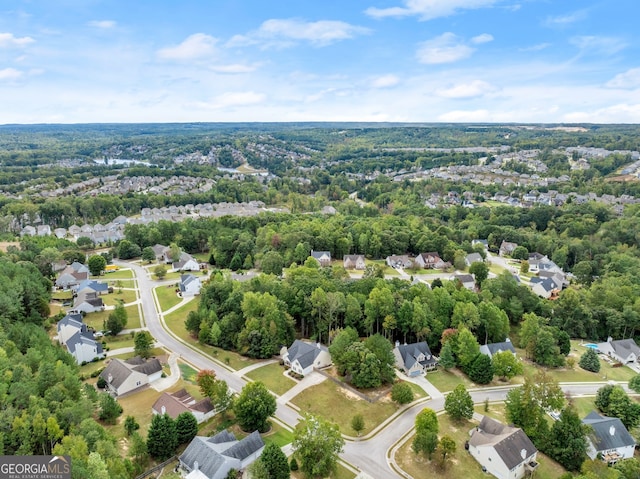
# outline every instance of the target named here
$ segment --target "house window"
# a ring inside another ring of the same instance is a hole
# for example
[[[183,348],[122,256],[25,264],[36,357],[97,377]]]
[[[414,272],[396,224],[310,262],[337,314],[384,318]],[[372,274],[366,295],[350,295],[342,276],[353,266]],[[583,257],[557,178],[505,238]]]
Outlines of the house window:
[[[139,386],[141,383],[141,381],[137,381],[136,384],[136,386]]]

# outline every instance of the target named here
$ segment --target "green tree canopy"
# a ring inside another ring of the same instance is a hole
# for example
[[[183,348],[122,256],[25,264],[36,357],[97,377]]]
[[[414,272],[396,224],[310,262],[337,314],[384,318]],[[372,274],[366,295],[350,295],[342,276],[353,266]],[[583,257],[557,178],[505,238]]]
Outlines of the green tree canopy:
[[[339,453],[343,450],[344,442],[337,425],[329,422],[317,416],[305,414],[303,420],[297,424],[294,433],[293,450],[300,463],[300,469],[309,477],[326,477],[335,471]]]
[[[473,415],[473,401],[463,384],[459,384],[453,391],[446,396],[445,403],[445,410],[453,420],[471,419]]]
[[[245,385],[239,395],[233,402],[233,409],[239,424],[244,431],[252,431],[256,430],[264,432],[268,429],[268,418],[274,415],[276,408],[276,401],[274,396],[270,393],[262,382],[252,382]]]

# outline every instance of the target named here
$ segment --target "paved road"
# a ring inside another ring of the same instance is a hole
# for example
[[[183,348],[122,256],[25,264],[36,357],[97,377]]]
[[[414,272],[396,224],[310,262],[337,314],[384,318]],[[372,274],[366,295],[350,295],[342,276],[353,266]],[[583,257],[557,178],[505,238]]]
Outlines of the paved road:
[[[387,454],[396,442],[413,428],[416,416],[425,406],[439,412],[444,409],[445,397],[436,397],[407,409],[369,438],[347,443],[341,456],[346,461],[375,478],[402,478],[390,467]],[[158,313],[153,295],[153,287],[158,284],[149,279],[146,269],[130,263],[116,262],[120,266],[129,267],[133,270],[138,280],[143,312],[148,329],[157,341],[189,362],[199,369],[213,369],[219,377],[227,382],[230,388],[236,391],[240,391],[246,382],[231,371],[199,352],[192,349],[176,337],[167,332],[162,325],[162,319]],[[483,403],[487,398],[490,402],[503,401],[510,387],[472,391],[471,395],[475,403]],[[574,396],[595,395],[597,389],[606,383],[565,383],[561,385],[564,391]],[[299,414],[289,406],[279,401],[275,417],[293,428],[300,418]]]

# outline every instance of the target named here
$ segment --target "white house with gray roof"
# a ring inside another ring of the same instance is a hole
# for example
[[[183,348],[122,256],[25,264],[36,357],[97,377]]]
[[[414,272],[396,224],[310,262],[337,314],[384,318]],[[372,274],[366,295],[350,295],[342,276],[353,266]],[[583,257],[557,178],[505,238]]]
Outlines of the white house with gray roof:
[[[77,364],[81,364],[90,362],[97,358],[102,359],[107,355],[103,350],[102,344],[94,339],[93,333],[89,331],[77,331],[72,337],[67,340],[66,345],[68,351],[76,360]]]
[[[162,373],[162,366],[157,358],[146,360],[139,357],[135,357],[123,361],[117,358],[112,359],[100,375],[106,382],[109,390],[116,395],[120,396],[144,387],[150,383],[160,378]]]
[[[481,422],[473,431],[469,440],[469,452],[485,471],[500,479],[520,479],[537,468],[537,450],[526,434],[519,428],[508,426],[488,417],[484,416]]]
[[[180,276],[179,288],[180,292],[183,297],[187,297],[194,296],[200,294],[201,284],[200,278],[192,274],[188,274]]]
[[[600,455],[602,460],[610,464],[614,464],[619,460],[630,458],[634,456],[636,442],[635,441],[619,418],[612,418],[600,415],[596,411],[592,411],[581,421],[592,428],[592,434],[587,436],[588,445],[587,454],[592,460]]]
[[[314,368],[319,369],[329,366],[332,362],[330,353],[326,347],[318,343],[317,344],[309,343],[296,339],[290,347],[283,347],[280,353],[285,365],[290,367],[295,372],[302,375],[306,375],[312,372]]]
[[[607,342],[599,343],[597,345],[598,351],[624,364],[636,362],[640,356],[640,349],[633,339],[614,340],[609,336]]]
[[[396,362],[396,367],[404,372],[408,376],[416,376],[427,372],[428,371],[436,369],[437,363],[436,358],[432,355],[429,347],[426,342],[421,342],[409,344],[401,344],[397,341],[393,352]]]
[[[192,256],[187,253],[181,253],[179,261],[173,263],[172,267],[174,271],[199,271],[200,267],[198,262]]]
[[[184,475],[185,479],[225,479],[232,468],[238,471],[243,470],[260,457],[265,445],[259,433],[256,431],[239,441],[235,437],[233,433],[224,430],[212,437],[196,436],[185,450],[179,457],[180,466],[186,474]]]
[[[485,344],[480,346],[480,353],[491,357],[495,354],[499,352],[509,351],[516,357],[516,351],[511,341],[507,338],[504,342],[494,343]]]

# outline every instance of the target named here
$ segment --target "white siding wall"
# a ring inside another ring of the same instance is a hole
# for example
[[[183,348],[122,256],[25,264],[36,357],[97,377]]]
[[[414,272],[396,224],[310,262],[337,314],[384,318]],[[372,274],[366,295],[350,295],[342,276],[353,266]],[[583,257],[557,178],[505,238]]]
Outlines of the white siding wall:
[[[481,465],[485,467],[488,472],[499,479],[511,479],[510,472],[502,460],[498,455],[493,447],[477,447],[471,446],[469,450],[471,454]]]
[[[123,383],[118,389],[117,393],[120,395],[124,394],[140,387],[144,385],[148,384],[148,376],[137,372],[132,370],[132,373]]]

